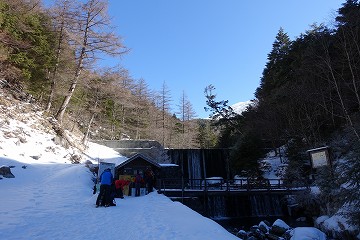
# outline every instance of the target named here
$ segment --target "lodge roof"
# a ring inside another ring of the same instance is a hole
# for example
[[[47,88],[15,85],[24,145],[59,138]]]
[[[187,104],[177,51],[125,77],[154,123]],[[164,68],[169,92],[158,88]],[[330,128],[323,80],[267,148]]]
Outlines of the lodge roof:
[[[146,161],[152,165],[158,168],[161,168],[160,164],[159,164],[153,160],[148,157],[145,156],[139,153],[136,154],[132,156],[128,159],[117,166],[116,168],[118,168],[122,167],[135,160],[139,158],[140,158]]]

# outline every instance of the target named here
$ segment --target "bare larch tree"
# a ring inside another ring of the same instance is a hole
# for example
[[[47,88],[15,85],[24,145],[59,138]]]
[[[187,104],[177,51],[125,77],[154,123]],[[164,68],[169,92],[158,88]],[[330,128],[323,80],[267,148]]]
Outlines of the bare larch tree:
[[[113,56],[117,56],[126,52],[126,49],[120,41],[120,37],[113,33],[113,28],[111,25],[110,18],[107,12],[107,1],[103,0],[90,0],[83,4],[80,3],[79,11],[76,15],[77,21],[77,28],[72,30],[72,34],[70,37],[74,46],[76,58],[76,67],[70,87],[56,115],[56,118],[61,125],[62,123],[63,117],[78,82],[81,73],[85,64],[93,63],[100,52],[106,54]]]

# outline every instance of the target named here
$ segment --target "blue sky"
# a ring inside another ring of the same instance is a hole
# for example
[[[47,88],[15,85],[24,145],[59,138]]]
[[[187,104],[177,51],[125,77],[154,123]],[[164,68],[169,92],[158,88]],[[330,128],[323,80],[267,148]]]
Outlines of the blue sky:
[[[205,87],[211,84],[215,86],[218,100],[229,100],[229,104],[250,100],[254,98],[254,93],[260,82],[260,78],[276,35],[281,27],[286,31],[292,40],[309,29],[312,23],[321,23],[332,24],[336,12],[344,1],[334,0],[303,0],[299,1],[283,0],[264,1],[246,0],[109,0],[109,13],[113,18],[112,22],[117,28],[117,33],[123,37],[124,44],[132,50],[120,59],[107,59],[104,64],[113,65],[119,63],[129,70],[131,76],[135,79],[144,78],[151,90],[160,90],[164,81],[171,92],[173,108],[171,112],[176,112],[183,90],[200,118],[208,117],[209,113],[204,111],[206,104],[204,92]]]

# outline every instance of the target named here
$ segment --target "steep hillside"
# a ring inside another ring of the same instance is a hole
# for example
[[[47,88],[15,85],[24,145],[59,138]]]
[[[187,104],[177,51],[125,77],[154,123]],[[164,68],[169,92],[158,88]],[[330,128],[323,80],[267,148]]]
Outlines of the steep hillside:
[[[140,197],[133,197],[127,196],[123,199],[117,199],[117,205],[110,208],[95,208],[97,195],[93,193],[93,174],[86,168],[86,164],[70,164],[75,160],[83,162],[87,160],[100,159],[124,161],[123,157],[111,149],[100,145],[90,143],[84,154],[78,149],[70,145],[66,148],[61,146],[56,139],[58,129],[46,115],[35,105],[15,99],[12,95],[0,89],[0,170],[4,167],[10,169],[15,177],[11,178],[0,173],[0,187],[1,191],[0,206],[0,238],[9,240],[66,239],[127,239],[131,240],[150,239],[238,239],[215,222],[195,212],[178,202],[173,202],[163,195],[156,192]],[[81,135],[72,134],[64,130],[68,139],[77,142],[81,139]]]
[[[30,152],[23,152],[23,158],[31,158],[36,161],[40,158],[45,158],[44,153],[49,153],[49,158],[53,154],[60,154],[60,152],[65,150],[64,156],[64,162],[80,162],[82,159],[82,151],[86,149],[81,143],[82,136],[81,132],[77,131],[70,132],[70,131],[60,128],[51,116],[49,116],[36,104],[28,100],[18,97],[22,96],[20,92],[15,92],[5,88],[0,88],[0,143],[0,148],[3,156],[11,157],[12,148],[19,147],[25,149],[27,145],[32,144],[35,140],[37,147]],[[45,139],[33,139],[34,132],[37,137],[41,136]],[[43,144],[48,142],[49,138],[53,144]]]

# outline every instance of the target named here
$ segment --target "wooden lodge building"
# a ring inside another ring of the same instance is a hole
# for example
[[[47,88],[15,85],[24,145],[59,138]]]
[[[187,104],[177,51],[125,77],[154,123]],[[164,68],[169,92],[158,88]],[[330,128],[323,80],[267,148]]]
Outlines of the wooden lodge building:
[[[134,155],[122,163],[115,167],[115,179],[120,179],[118,178],[129,176],[135,176],[138,172],[142,175],[143,175],[146,169],[149,168],[154,172],[155,176],[159,175],[161,168],[160,164],[143,155],[138,153]]]

